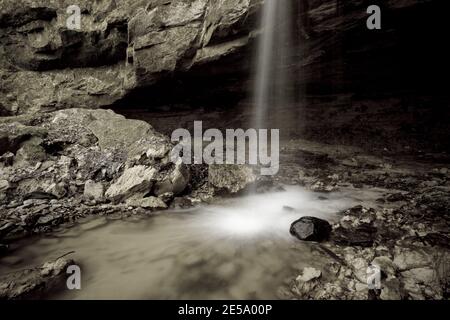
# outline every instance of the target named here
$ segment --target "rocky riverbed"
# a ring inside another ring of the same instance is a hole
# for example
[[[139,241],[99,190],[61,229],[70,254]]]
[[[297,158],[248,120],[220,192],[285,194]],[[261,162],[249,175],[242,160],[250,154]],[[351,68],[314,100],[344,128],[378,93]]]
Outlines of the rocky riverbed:
[[[304,267],[280,288],[274,288],[279,298],[350,299],[440,299],[448,297],[449,269],[449,243],[450,172],[445,154],[421,154],[400,158],[391,154],[373,155],[355,147],[337,146],[297,139],[282,142],[280,173],[271,180],[249,175],[249,170],[238,166],[189,166],[171,163],[167,157],[172,144],[166,136],[157,132],[146,122],[127,119],[108,110],[69,109],[44,114],[2,118],[0,126],[1,154],[1,172],[0,239],[2,256],[7,257],[11,253],[8,248],[22,237],[50,232],[59,226],[70,227],[80,218],[91,215],[147,216],[167,208],[186,208],[202,203],[214,203],[225,197],[241,194],[250,184],[257,184],[257,192],[271,192],[283,189],[283,185],[298,185],[317,193],[319,201],[324,201],[335,193],[344,190],[376,190],[379,195],[374,201],[336,212],[339,222],[333,223],[326,238],[315,238],[311,245],[318,255],[327,256],[330,262],[317,269],[313,265]],[[33,296],[34,288],[17,293],[16,272],[2,277],[2,298],[16,298]],[[367,290],[367,267],[375,263],[382,271],[382,290]],[[42,278],[40,267],[30,275],[31,282],[45,282],[58,277],[61,272],[54,272],[55,277]],[[284,210],[297,210],[288,206]]]
[[[370,155],[356,148],[318,144],[306,141],[289,141],[284,150],[285,160],[281,179],[307,186],[316,191],[326,194],[348,186],[364,189],[379,188],[383,189],[383,196],[376,200],[377,204],[371,207],[357,206],[341,212],[341,220],[333,225],[330,240],[322,244],[319,249],[328,253],[333,261],[323,270],[304,269],[281,294],[285,298],[342,299],[437,299],[448,298],[449,270],[449,219],[448,212],[450,197],[448,159],[444,154],[424,154],[418,153],[414,156],[403,157],[393,156],[387,149],[384,156]],[[379,266],[382,272],[382,289],[367,291],[367,267],[372,264]]]

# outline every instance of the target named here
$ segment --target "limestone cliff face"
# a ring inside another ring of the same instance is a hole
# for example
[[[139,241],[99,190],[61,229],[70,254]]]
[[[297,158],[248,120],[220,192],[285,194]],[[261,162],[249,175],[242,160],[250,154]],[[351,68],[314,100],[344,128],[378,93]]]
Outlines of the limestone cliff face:
[[[5,0],[0,3],[0,63],[2,83],[0,103],[0,109],[3,114],[10,114],[75,107],[98,107],[111,104],[131,89],[151,85],[160,79],[176,71],[187,71],[196,65],[214,62],[246,46],[254,26],[255,14],[261,3],[257,0],[178,0],[170,1],[152,0],[148,1],[136,0],[123,1],[109,0],[94,1],[88,0],[76,1],[82,13],[80,30],[69,30],[65,24],[70,15],[66,10],[74,1],[59,1]]]
[[[67,9],[75,1],[67,0],[3,0],[0,4],[0,115],[7,115],[76,107],[91,108],[109,106],[141,90],[156,92],[155,99],[171,99],[182,91],[195,95],[209,93],[213,99],[220,100],[220,89],[228,95],[237,93],[249,97],[254,41],[257,36],[258,18],[263,0],[76,0],[81,10],[81,30],[70,30],[66,27]],[[300,85],[315,93],[341,91],[347,92],[416,89],[420,86],[435,87],[426,78],[436,71],[445,72],[447,68],[441,64],[449,50],[441,50],[437,44],[444,39],[440,27],[446,23],[438,20],[446,15],[439,1],[425,0],[379,1],[383,14],[383,30],[369,32],[366,27],[367,7],[373,1],[311,0],[280,0],[285,2],[292,14],[294,35],[291,65],[283,66],[296,76],[292,90],[297,92]],[[421,64],[413,63],[421,58]]]

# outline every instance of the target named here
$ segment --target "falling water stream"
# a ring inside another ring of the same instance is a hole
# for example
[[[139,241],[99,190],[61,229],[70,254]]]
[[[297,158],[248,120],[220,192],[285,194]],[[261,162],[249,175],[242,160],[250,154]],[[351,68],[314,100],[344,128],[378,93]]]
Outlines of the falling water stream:
[[[265,0],[262,12],[261,27],[261,31],[256,58],[256,78],[254,92],[255,115],[253,121],[254,128],[266,128],[271,125],[279,125],[276,121],[276,114],[279,109],[290,102],[291,98],[288,88],[289,77],[287,69],[290,61],[292,47],[290,42],[292,30],[289,6],[289,1],[283,0]]]

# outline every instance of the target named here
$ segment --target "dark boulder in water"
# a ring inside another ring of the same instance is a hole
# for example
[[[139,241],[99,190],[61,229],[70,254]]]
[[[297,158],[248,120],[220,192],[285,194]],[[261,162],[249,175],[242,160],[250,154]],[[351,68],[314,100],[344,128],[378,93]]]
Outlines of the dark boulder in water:
[[[319,242],[328,239],[330,235],[332,228],[330,224],[326,221],[315,217],[303,217],[291,223],[290,232],[291,234],[301,240],[308,241],[315,241]]]

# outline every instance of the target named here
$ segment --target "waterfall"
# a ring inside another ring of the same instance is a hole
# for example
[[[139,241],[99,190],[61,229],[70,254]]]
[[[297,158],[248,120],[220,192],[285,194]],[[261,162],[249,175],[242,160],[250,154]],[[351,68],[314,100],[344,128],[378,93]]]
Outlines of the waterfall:
[[[256,128],[267,128],[281,124],[276,119],[279,108],[285,106],[290,101],[289,86],[289,78],[287,70],[291,54],[290,50],[291,28],[289,0],[265,0],[262,11],[261,26],[261,35],[259,38],[256,61],[256,75],[254,91],[254,99],[255,111],[252,125]],[[271,119],[268,119],[268,115],[271,115]]]

